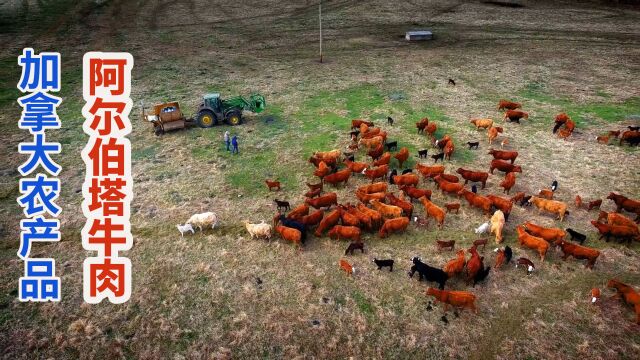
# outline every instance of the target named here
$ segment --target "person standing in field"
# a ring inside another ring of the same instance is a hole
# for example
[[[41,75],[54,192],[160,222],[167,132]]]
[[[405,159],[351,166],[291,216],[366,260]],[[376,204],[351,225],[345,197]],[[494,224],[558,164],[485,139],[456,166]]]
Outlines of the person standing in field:
[[[224,141],[226,145],[226,149],[227,151],[231,151],[230,146],[230,140],[229,131],[225,131],[224,136]]]
[[[232,138],[231,142],[233,147],[232,152],[232,154],[237,154],[239,153],[238,144],[237,135],[234,135]]]

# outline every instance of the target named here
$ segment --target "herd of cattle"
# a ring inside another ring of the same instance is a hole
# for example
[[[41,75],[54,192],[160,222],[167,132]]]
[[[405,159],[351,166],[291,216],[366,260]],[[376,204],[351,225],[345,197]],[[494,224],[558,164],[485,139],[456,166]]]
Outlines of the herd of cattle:
[[[318,238],[328,233],[330,238],[350,240],[345,256],[354,254],[355,249],[364,252],[363,233],[376,231],[380,238],[405,231],[411,222],[417,227],[427,227],[431,217],[441,229],[445,224],[447,214],[460,209],[457,199],[464,198],[470,207],[478,209],[490,220],[478,227],[475,232],[495,234],[495,243],[503,243],[503,228],[515,204],[524,207],[533,205],[541,212],[552,214],[561,221],[569,212],[567,203],[554,199],[557,182],[535,194],[517,193],[510,198],[495,194],[479,195],[477,185],[485,190],[489,176],[496,169],[506,174],[499,185],[507,196],[516,183],[516,173],[522,173],[522,167],[515,164],[519,152],[490,149],[489,154],[493,156],[488,172],[462,168],[457,169],[456,174],[445,174],[445,166],[436,162],[450,159],[456,153],[454,141],[449,134],[435,140],[437,124],[426,117],[415,124],[418,132],[426,135],[438,153],[432,156],[433,164],[417,163],[413,169],[402,169],[410,154],[406,147],[398,148],[398,141],[388,141],[386,131],[367,120],[353,120],[351,124],[350,141],[346,151],[334,150],[314,153],[308,160],[314,167],[313,175],[319,178],[318,183],[305,183],[310,190],[304,194],[305,202],[292,209],[288,201],[274,199],[278,209],[272,224],[243,222],[251,237],[271,238],[273,229],[285,240],[292,242],[301,250],[310,230]],[[488,277],[491,267],[484,265],[484,259],[477,251],[481,244],[483,252],[486,239],[477,239],[468,251],[472,256],[467,260],[465,250],[458,250],[455,257],[441,268],[430,266],[417,257],[412,258],[411,277],[417,272],[420,278],[437,283],[440,289],[429,288],[426,293],[447,305],[475,309],[475,295],[467,291],[444,291],[447,280],[457,276],[464,276],[467,282],[475,285]],[[516,227],[518,241],[521,247],[535,251],[543,262],[550,246],[560,246],[563,261],[572,256],[579,260],[586,260],[586,267],[593,268],[600,254],[598,250],[583,246],[586,236],[572,229],[546,228],[529,221]],[[615,202],[617,209],[609,214],[601,210],[598,219],[591,222],[603,238],[630,242],[640,240],[640,232],[636,222],[640,221],[640,202],[612,192],[607,198]],[[356,187],[353,192],[358,204],[338,201],[337,192],[324,192],[326,185],[347,187],[351,176],[362,176],[372,182]],[[625,301],[634,307],[640,324],[640,295],[632,288],[612,279],[608,286],[616,288]],[[528,119],[528,114],[520,109],[522,104],[501,100],[497,109],[505,109],[504,121],[519,123],[521,119]],[[553,132],[564,140],[572,134],[576,124],[564,113],[556,116]],[[470,121],[478,129],[487,129],[489,145],[504,132],[503,128],[495,126],[492,119],[474,119]],[[441,206],[431,200],[432,190],[420,187],[422,178],[423,184],[432,181],[435,187],[453,200]],[[495,270],[511,262],[512,250],[509,246],[496,249]],[[620,140],[636,146],[639,142],[640,133],[636,127],[623,132]],[[602,200],[598,199],[584,203],[578,195],[575,200],[575,207],[599,210]],[[515,261],[517,266],[523,264],[529,274],[535,269],[534,262],[522,256]],[[387,267],[392,271],[394,261],[390,259],[373,259],[378,268]],[[339,266],[349,274],[353,274],[354,268],[345,257],[339,260]],[[455,242],[438,240],[436,245],[440,249],[454,250]],[[278,191],[282,185],[278,180],[265,180],[268,189]],[[414,214],[414,200],[424,207],[423,217]],[[354,159],[361,150],[372,160],[359,162]],[[420,159],[427,157],[429,149],[421,149],[417,155]],[[467,142],[470,149],[478,149],[479,142]],[[624,215],[622,210],[636,215],[635,221]],[[593,289],[593,300],[599,296],[599,289]],[[509,142],[504,137],[501,142],[502,147]],[[620,136],[618,131],[607,136]],[[572,241],[564,239],[568,233]],[[471,189],[465,188],[471,182]]]

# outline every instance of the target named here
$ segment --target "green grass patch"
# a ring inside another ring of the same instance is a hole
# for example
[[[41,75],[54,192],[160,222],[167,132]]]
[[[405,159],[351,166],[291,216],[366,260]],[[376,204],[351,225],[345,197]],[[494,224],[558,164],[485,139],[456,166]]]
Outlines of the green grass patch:
[[[358,291],[354,291],[352,294],[352,298],[353,298],[360,311],[367,316],[373,316],[374,314],[374,310],[372,305],[368,299],[361,293]]]
[[[153,145],[139,149],[134,149],[131,154],[132,161],[133,160],[143,160],[150,159],[154,158],[158,151],[159,145],[157,144],[153,144]]]

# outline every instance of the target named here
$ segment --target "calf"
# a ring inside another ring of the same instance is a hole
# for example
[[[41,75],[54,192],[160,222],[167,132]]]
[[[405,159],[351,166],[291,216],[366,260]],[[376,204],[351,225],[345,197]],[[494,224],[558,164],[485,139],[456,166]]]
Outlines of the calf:
[[[353,275],[355,272],[355,268],[349,263],[345,260],[344,259],[340,259],[339,264],[340,268],[345,271],[348,275]]]
[[[392,272],[393,270],[394,260],[390,259],[382,259],[380,260],[376,258],[375,258],[371,261],[375,263],[378,268],[378,270],[380,270],[384,267],[389,267],[389,271]]]
[[[320,196],[322,189],[318,189],[314,190],[311,190],[305,193],[304,196],[307,198],[314,198]]]
[[[388,118],[387,116],[387,121],[390,126],[392,126],[394,122],[394,119],[389,116]]]
[[[270,192],[272,188],[276,189],[278,192],[281,188],[281,184],[279,181],[275,181],[265,180],[265,182],[268,187],[268,188]]]
[[[446,241],[440,240],[436,240],[436,243],[439,250],[448,249],[452,251],[454,250],[455,244],[455,240]]]
[[[511,260],[512,256],[512,249],[508,246],[507,246],[503,249],[497,248],[494,250],[497,254],[495,264],[495,268],[498,269],[504,264],[508,264]]]
[[[517,269],[519,266],[520,265],[526,266],[527,271],[527,275],[531,275],[531,273],[535,270],[535,266],[533,262],[527,258],[521,257],[517,259],[515,268],[516,267]]]
[[[274,201],[277,205],[277,209],[285,211],[290,210],[290,206],[289,202],[285,201],[281,201],[277,199],[274,199]]]
[[[478,239],[474,241],[473,240],[473,245],[476,249],[477,248],[480,246],[484,247],[482,248],[483,252],[488,241],[488,239],[486,238],[481,238],[483,239]]]
[[[592,288],[591,293],[590,291],[591,297],[591,303],[594,304],[600,299],[601,293],[599,288]]]
[[[318,189],[322,190],[323,188],[323,183],[321,182],[317,184],[312,184],[306,183],[306,184],[309,188],[309,189],[313,191],[314,190],[318,190]]]
[[[176,224],[177,228],[181,234],[181,237],[183,237],[185,232],[191,231],[193,235],[195,232],[191,224],[183,224],[185,225]]]
[[[455,86],[456,84],[454,80],[450,78],[448,80],[448,85],[450,85]]]
[[[577,259],[580,260],[586,259],[587,261],[585,267],[592,269],[596,261],[600,254],[598,250],[570,243],[563,240],[559,240],[555,242],[555,245],[560,246],[563,253],[562,259],[566,260],[568,256],[572,256]]]
[[[582,245],[586,239],[586,235],[580,233],[570,228],[567,228],[566,231],[570,236],[572,241],[576,241],[580,243],[580,245]]]
[[[345,255],[353,255],[355,250],[361,250],[362,253],[364,253],[364,243],[362,242],[351,242],[345,252]]]
[[[458,211],[459,213],[460,203],[448,203],[444,205],[447,210],[447,212],[451,212],[455,210],[457,215]]]
[[[431,158],[434,159],[434,163],[437,163],[438,160],[443,160],[445,155],[444,152],[442,152],[440,153],[435,155],[431,155]]]
[[[477,141],[475,142],[467,142],[467,144],[469,147],[469,149],[478,149],[479,145],[479,142]]]
[[[485,280],[489,274],[491,267],[485,267],[483,266],[478,272],[473,279],[473,286],[474,288],[476,284],[481,282]]]
[[[476,296],[471,293],[466,291],[450,291],[440,290],[433,288],[429,287],[426,292],[428,296],[429,295],[434,296],[437,301],[444,303],[444,312],[446,313],[449,305],[458,308],[469,308],[477,314],[477,308],[475,305]]]
[[[488,222],[486,222],[482,224],[477,228],[473,231],[477,234],[481,234],[488,233],[488,232],[490,229],[490,223]]]
[[[419,158],[426,158],[428,154],[428,149],[421,149],[423,150],[419,150],[418,153]]]
[[[420,258],[416,257],[411,258],[413,265],[409,272],[409,276],[412,278],[416,271],[419,275],[419,281],[425,280],[438,283],[441,290],[443,290],[448,277],[447,273],[440,269],[432,267],[422,262]]]
[[[640,326],[640,294],[632,288],[632,287],[612,278],[607,284],[607,288],[613,288],[617,290],[616,298],[621,298],[628,304],[633,306],[636,314],[636,321]]]

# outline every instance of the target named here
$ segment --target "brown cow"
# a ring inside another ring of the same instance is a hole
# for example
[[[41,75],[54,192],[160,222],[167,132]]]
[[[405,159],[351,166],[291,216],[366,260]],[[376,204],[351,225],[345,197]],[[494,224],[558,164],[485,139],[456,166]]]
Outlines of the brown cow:
[[[330,213],[322,218],[314,234],[316,237],[320,237],[327,230],[338,224],[341,216],[341,212],[340,209],[335,209]]]
[[[386,180],[387,174],[389,171],[389,166],[387,165],[383,165],[378,167],[370,169],[366,169],[362,172],[367,178],[371,179],[372,183],[376,180],[381,178]]]
[[[428,296],[429,295],[434,296],[437,301],[444,303],[444,312],[447,312],[448,306],[450,305],[457,308],[468,308],[472,310],[477,314],[478,312],[477,308],[475,305],[476,296],[471,293],[466,291],[453,291],[441,290],[429,287],[426,292]]]
[[[508,160],[513,164],[516,159],[518,155],[518,151],[507,151],[490,149],[489,153],[488,154],[492,155],[494,159],[507,160]]]
[[[490,168],[490,173],[492,174],[494,173],[494,169],[498,169],[498,170],[506,173],[511,172],[522,172],[522,170],[520,166],[511,164],[502,160],[496,159],[495,159],[491,161]]]
[[[632,288],[632,287],[612,278],[607,284],[607,288],[614,288],[618,291],[615,297],[621,298],[628,304],[633,306],[636,314],[636,321],[640,326],[640,294]]]
[[[373,165],[376,166],[388,165],[390,163],[391,155],[389,152],[385,152],[381,157],[373,162]]]
[[[543,239],[529,234],[524,230],[523,226],[518,226],[516,229],[518,233],[518,240],[521,245],[526,247],[532,249],[536,250],[539,254],[542,262],[544,258],[549,247],[549,243]]]
[[[357,190],[366,194],[380,192],[386,192],[387,190],[387,186],[388,186],[386,182],[376,182],[378,183],[374,183],[367,185],[360,186]]]
[[[379,200],[375,199],[370,201],[370,203],[376,211],[377,211],[385,218],[396,218],[401,217],[403,212],[402,208],[392,205],[388,205],[381,203]]]
[[[410,197],[411,201],[415,200],[413,199],[418,199],[424,196],[428,199],[431,199],[432,191],[427,189],[419,189],[413,186],[401,186],[400,188],[406,195]]]
[[[314,199],[308,199],[310,198],[305,199],[305,203],[317,209],[325,207],[329,208],[333,205],[337,205],[337,193],[333,192],[321,196]]]
[[[567,205],[563,202],[552,200],[543,199],[532,195],[528,202],[535,205],[538,209],[540,213],[542,210],[556,214],[558,214],[558,219],[563,222],[564,217],[567,212]]]
[[[349,168],[338,171],[335,173],[328,175],[323,178],[323,181],[332,185],[333,185],[335,188],[338,184],[343,183],[346,185],[351,174],[351,170]]]
[[[534,236],[542,238],[549,243],[553,243],[558,241],[563,240],[566,235],[565,231],[559,228],[547,228],[540,226],[528,221],[523,224],[523,226],[527,232]]]
[[[503,180],[499,185],[499,186],[504,188],[504,192],[509,193],[511,189],[515,184],[516,177],[514,172],[508,172]],[[523,198],[524,197],[524,193],[522,193]]]
[[[468,203],[472,206],[482,209],[485,215],[489,215],[491,210],[492,204],[491,200],[486,197],[479,195],[475,194],[472,192],[465,189],[461,189],[457,194],[461,196],[464,196]]]
[[[409,155],[409,150],[405,147],[403,147],[399,150],[400,151],[393,156],[398,162],[400,168],[402,168],[405,161],[408,159]]]
[[[385,220],[383,225],[379,231],[379,236],[384,239],[389,233],[394,232],[400,232],[404,231],[407,227],[409,223],[409,218],[405,217],[400,217],[396,218],[390,219]]]
[[[387,193],[387,200],[388,198],[390,204],[398,207],[402,209],[404,215],[410,218],[412,217],[413,210],[413,206],[410,202],[397,198],[393,193],[389,193],[388,195]]]
[[[485,172],[481,172],[473,171],[462,168],[458,168],[456,172],[462,176],[465,180],[465,186],[469,181],[476,182],[481,182],[482,184],[482,189],[486,188],[486,184],[489,174]]]
[[[510,100],[501,99],[498,104],[497,110],[503,110],[505,109],[510,110],[514,110],[522,107],[520,103],[509,101]]]
[[[425,197],[421,197],[420,200],[424,206],[427,217],[433,217],[437,221],[440,228],[444,227],[443,226],[446,214],[444,210],[433,203]]]
[[[419,182],[419,178],[416,174],[409,173],[402,175],[397,175],[393,176],[393,183],[399,186],[406,185],[410,185],[417,186]]]
[[[301,240],[301,233],[299,230],[280,225],[277,225],[275,229],[280,235],[282,239],[292,242],[293,242],[300,250],[302,245]]]
[[[582,246],[565,241],[560,239],[555,242],[555,245],[560,246],[563,253],[562,259],[566,260],[568,256],[572,256],[579,260],[587,259],[586,268],[592,269],[597,259],[600,254],[600,252],[594,249]]]
[[[434,179],[443,193],[445,193],[453,194],[458,192],[465,187],[463,185],[459,183],[452,183],[442,179],[440,175],[436,176]]]
[[[335,225],[328,233],[331,239],[339,239],[337,240],[345,239],[349,239],[355,242],[362,242],[360,237],[361,233],[360,228],[353,226],[349,226]]]
[[[422,174],[425,179],[428,178],[432,178],[439,174],[443,174],[446,168],[442,165],[429,166],[421,164],[416,164],[416,170]]]

